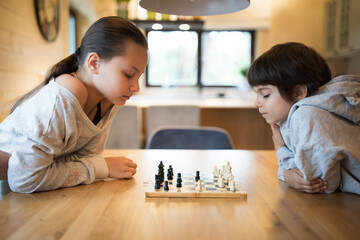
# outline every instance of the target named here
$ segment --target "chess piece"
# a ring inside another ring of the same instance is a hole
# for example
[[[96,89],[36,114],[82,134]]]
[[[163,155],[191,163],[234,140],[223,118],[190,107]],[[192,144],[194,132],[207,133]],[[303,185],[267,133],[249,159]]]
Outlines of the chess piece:
[[[235,182],[233,179],[230,184],[229,182],[230,187],[230,191],[235,192],[236,190],[235,186]]]
[[[218,176],[218,170],[217,166],[214,166],[213,174],[214,176]]]
[[[196,187],[196,191],[201,192],[202,190],[202,184],[201,180],[198,180],[196,184],[197,184]]]
[[[157,190],[160,189],[160,182],[159,177],[156,173],[155,175],[155,184],[154,188]]]
[[[223,176],[219,177],[219,186],[220,188],[224,188],[224,181],[222,177]]]
[[[217,182],[218,185],[220,185],[220,181],[222,180],[223,176],[220,174],[219,174]]]
[[[200,179],[200,172],[198,171],[196,171],[195,181],[201,180]]]
[[[170,165],[167,171],[167,179],[169,180],[173,180],[173,174],[174,176],[172,166]]]
[[[182,187],[182,182],[181,173],[178,173],[177,182],[176,188],[177,187],[179,188]]]
[[[165,181],[164,186],[164,191],[169,191],[168,181]]]

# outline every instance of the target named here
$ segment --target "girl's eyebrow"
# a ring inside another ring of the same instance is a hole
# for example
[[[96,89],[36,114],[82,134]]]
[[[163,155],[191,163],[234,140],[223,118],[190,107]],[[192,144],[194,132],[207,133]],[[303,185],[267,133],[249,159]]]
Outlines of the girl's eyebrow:
[[[128,66],[133,69],[138,73],[140,71],[134,66]]]

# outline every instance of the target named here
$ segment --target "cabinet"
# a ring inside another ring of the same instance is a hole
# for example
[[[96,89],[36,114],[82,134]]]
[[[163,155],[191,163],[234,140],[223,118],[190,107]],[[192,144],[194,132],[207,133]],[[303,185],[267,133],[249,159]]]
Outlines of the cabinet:
[[[325,4],[325,53],[326,57],[331,58],[343,58],[358,54],[360,54],[360,0],[331,0]]]

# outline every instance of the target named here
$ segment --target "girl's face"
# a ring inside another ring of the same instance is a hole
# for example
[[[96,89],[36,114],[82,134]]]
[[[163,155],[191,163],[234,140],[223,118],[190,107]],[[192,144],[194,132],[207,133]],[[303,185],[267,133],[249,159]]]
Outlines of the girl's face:
[[[148,60],[147,49],[141,45],[131,41],[127,43],[125,55],[117,56],[107,61],[100,61],[98,76],[99,78],[95,83],[97,89],[104,97],[112,103],[119,106],[124,105],[126,102],[134,93],[139,91],[139,84],[138,79],[144,71]]]
[[[270,85],[259,85],[254,87],[254,91],[256,92],[257,96],[255,103],[256,107],[258,108],[261,115],[266,119],[267,123],[271,124],[275,124],[284,121],[287,117],[290,110],[293,104],[286,101],[282,98],[276,86]]]

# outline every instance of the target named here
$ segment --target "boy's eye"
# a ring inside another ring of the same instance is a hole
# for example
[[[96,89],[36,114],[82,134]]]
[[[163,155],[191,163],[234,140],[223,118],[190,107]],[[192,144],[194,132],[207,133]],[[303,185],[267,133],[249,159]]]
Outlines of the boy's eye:
[[[265,95],[264,94],[263,98],[267,98],[271,95],[269,94]]]

